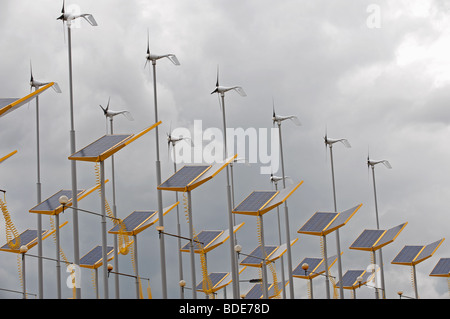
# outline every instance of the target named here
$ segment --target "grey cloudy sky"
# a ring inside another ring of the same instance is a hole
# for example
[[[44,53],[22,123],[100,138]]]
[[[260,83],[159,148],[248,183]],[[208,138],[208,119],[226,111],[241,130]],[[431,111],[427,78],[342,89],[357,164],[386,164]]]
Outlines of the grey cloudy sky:
[[[177,54],[181,67],[162,59],[157,63],[162,169],[163,180],[171,176],[172,164],[167,155],[165,134],[169,129],[183,127],[193,130],[194,120],[202,120],[203,129],[223,126],[217,95],[210,95],[215,85],[217,64],[220,68],[221,85],[242,85],[248,96],[243,98],[233,92],[226,96],[228,127],[271,128],[272,97],[280,114],[296,114],[302,122],[300,128],[287,121],[283,126],[286,174],[304,183],[289,200],[291,238],[300,238],[292,249],[294,267],[305,257],[320,257],[319,238],[296,233],[315,211],[333,210],[330,164],[323,141],[326,128],[330,137],[346,137],[353,146],[349,150],[339,145],[334,148],[338,211],[363,203],[362,207],[340,232],[343,269],[365,269],[370,262],[369,253],[349,250],[349,246],[363,230],[376,228],[372,184],[366,163],[368,148],[372,157],[389,160],[394,169],[376,168],[381,228],[386,229],[407,221],[408,225],[395,242],[383,249],[388,298],[395,298],[398,290],[413,296],[409,267],[390,264],[403,245],[425,245],[448,235],[449,188],[448,147],[450,113],[446,110],[450,94],[449,2],[443,0],[317,1],[179,1],[93,1],[75,0],[66,3],[79,5],[82,11],[93,14],[100,26],[92,27],[83,20],[80,28],[73,31],[73,61],[77,150],[105,134],[105,121],[99,106],[111,99],[111,109],[128,109],[136,120],[131,122],[122,117],[114,119],[117,133],[137,133],[153,123],[153,90],[150,69],[144,69],[148,28],[152,52]],[[29,63],[32,59],[35,78],[58,82],[63,92],[59,95],[50,90],[41,96],[41,160],[43,199],[63,188],[71,188],[69,153],[69,98],[67,46],[60,20],[61,1],[18,0],[0,2],[0,97],[22,97],[29,92]],[[36,205],[35,122],[34,102],[1,118],[0,158],[16,149],[19,153],[0,166],[0,188],[7,190],[8,208],[19,231],[36,227],[36,216],[27,212]],[[150,133],[116,154],[117,201],[119,217],[123,218],[136,209],[156,209],[155,146],[154,133]],[[225,173],[221,174],[192,193],[195,229],[228,229],[226,205]],[[161,298],[158,234],[153,227],[140,234],[139,265],[141,275],[150,278],[154,298]],[[449,298],[445,279],[427,276],[440,258],[450,256],[449,244],[445,240],[433,257],[417,266],[419,293],[422,298]],[[260,163],[235,166],[235,196],[238,203],[254,190],[272,189],[268,176],[260,174]],[[93,216],[80,215],[80,243],[82,255],[101,242],[99,221]],[[176,240],[168,238],[166,242],[169,298],[178,298],[178,280]],[[15,256],[2,252],[0,268],[1,288],[20,289]],[[238,216],[237,221],[247,223],[237,236],[246,253],[258,245],[255,218]],[[229,242],[208,254],[208,271],[229,271]],[[78,166],[78,187],[87,188],[95,184],[93,164],[80,162]],[[68,211],[60,218],[70,222],[62,231],[62,247],[69,259],[73,256],[71,215]],[[266,244],[277,244],[276,210],[265,215]],[[45,297],[55,297],[54,263],[45,261]],[[26,283],[30,292],[37,292],[36,262],[30,259]],[[82,297],[89,298],[96,296],[87,269],[83,272]],[[80,208],[100,211],[99,197],[94,194],[80,202]],[[133,282],[121,278],[122,296],[134,298]],[[296,298],[307,298],[305,281],[297,279],[295,283]],[[176,232],[176,215],[171,211],[164,221],[169,232]],[[314,286],[315,298],[325,298],[322,279],[316,279]],[[133,272],[129,256],[120,258],[120,271]],[[44,255],[54,256],[54,243],[50,237],[44,244]],[[370,27],[373,20],[374,7],[379,10],[379,28]],[[174,194],[163,192],[164,206],[174,202]],[[373,299],[373,290],[364,287],[358,295]],[[328,241],[329,253],[335,253],[335,240],[332,234]],[[184,254],[185,277],[189,284],[188,254]],[[251,278],[257,273],[249,269],[242,277]],[[182,214],[182,232],[187,235],[188,229]],[[71,291],[64,286],[63,297],[71,297]],[[2,293],[2,298],[14,298],[18,296]],[[250,286],[242,284],[241,291],[246,292]],[[333,266],[332,274],[337,277],[337,266]],[[45,217],[44,228],[51,227]]]

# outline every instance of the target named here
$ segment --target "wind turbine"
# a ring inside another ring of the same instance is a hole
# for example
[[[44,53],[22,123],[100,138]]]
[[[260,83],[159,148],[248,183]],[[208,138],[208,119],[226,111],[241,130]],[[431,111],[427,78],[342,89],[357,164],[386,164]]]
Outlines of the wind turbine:
[[[343,138],[337,139],[332,139],[328,137],[327,132],[324,138],[325,146],[330,148],[330,153],[331,168],[332,176],[333,195],[334,205],[334,212],[338,212],[337,208],[337,204],[335,186],[334,168],[333,155],[332,148],[333,150],[333,145],[339,142],[343,144],[347,148],[351,148],[351,146],[347,139]],[[340,246],[340,240],[339,229],[336,229],[336,237],[338,269],[339,282],[343,283],[342,282],[343,275],[342,272],[341,251]],[[343,285],[342,284],[339,286],[340,294],[340,299],[344,299]]]
[[[65,0],[63,0],[63,4],[61,14],[57,19],[63,21],[63,29],[67,24],[68,42],[69,74],[70,102],[70,117],[71,121],[70,140],[70,151],[73,155],[76,151],[76,147],[74,121],[73,89],[72,54],[72,45],[71,32],[72,24],[76,19],[83,18],[92,26],[97,26],[97,23],[91,14],[75,14],[70,12],[66,12],[65,7]],[[73,226],[74,248],[74,263],[78,265],[80,260],[79,245],[79,235],[78,214],[77,207],[78,209],[77,190],[77,180],[76,161],[71,161],[72,192],[72,196],[73,200],[72,205],[73,209]],[[76,288],[76,298],[81,299],[81,292],[80,288]]]
[[[393,168],[388,160],[371,160],[369,154],[368,154],[367,158],[367,162],[368,168],[372,168],[373,185],[374,191],[374,195],[375,209],[376,217],[377,229],[380,229],[379,222],[378,210],[377,197],[376,191],[375,174],[375,166],[378,164],[383,164],[386,168],[391,169]],[[383,263],[382,250],[381,248],[379,249],[381,281],[382,289],[383,299],[386,298],[385,289],[384,270]]]
[[[221,98],[222,114],[223,123],[224,153],[224,157],[227,158],[228,154],[227,146],[226,131],[225,100],[225,93],[232,90],[236,91],[240,96],[245,97],[246,94],[242,87],[238,86],[228,87],[220,86],[219,81],[219,67],[217,67],[217,75],[216,86],[214,90],[210,94],[219,94]],[[235,236],[232,232],[230,235],[230,244],[231,266],[232,278],[233,286],[233,299],[239,299],[240,297],[238,281],[238,266],[237,262],[236,253],[234,249],[235,243]],[[232,209],[233,211],[232,195],[232,191],[230,183],[230,173],[232,176],[233,172],[227,165],[226,169],[227,183],[227,187],[228,213],[229,229],[233,229],[234,225],[233,216]]]
[[[38,253],[38,282],[39,298],[43,299],[43,259],[41,258],[43,253],[42,248],[42,215],[38,214],[37,217],[37,231]],[[42,199],[41,183],[40,172],[40,136],[39,113],[39,96],[36,96],[36,139],[37,173],[37,204],[41,203]],[[53,82],[40,82],[36,80],[33,75],[32,64],[30,60],[30,92],[34,88],[36,92],[40,88]],[[52,88],[58,93],[62,93],[59,86],[55,81]]]
[[[291,120],[295,125],[300,126],[301,124],[297,116],[293,115],[283,116],[277,115],[275,111],[274,100],[272,100],[273,104],[273,109],[272,120],[274,125],[277,124],[279,131],[279,138],[281,159],[282,173],[283,188],[286,188],[286,179],[283,154],[282,139],[281,125],[283,121],[287,120]],[[289,244],[288,243],[287,247],[288,275],[289,279],[290,299],[294,299],[294,284],[292,270],[293,270],[292,261],[292,257],[291,248]],[[291,242],[290,237],[290,231],[288,211],[287,201],[284,202],[285,218],[285,222],[286,242],[289,243]]]
[[[150,48],[149,37],[149,33],[147,29],[147,50],[146,61],[144,69],[150,61],[152,63],[153,71],[154,106],[155,122],[159,122],[158,115],[157,97],[156,76],[156,61],[163,58],[167,58],[175,65],[180,65],[180,64],[177,58],[174,54],[170,54],[158,55],[151,53]],[[162,293],[163,299],[167,299],[167,282],[165,254],[165,246],[164,233],[159,237],[160,245],[160,253],[161,271],[162,289]],[[157,185],[161,185],[161,170],[159,146],[159,129],[160,128],[156,127],[155,135],[156,143],[156,171]],[[162,200],[162,194],[161,190],[157,189],[158,212],[159,216],[159,227],[164,227],[163,205]]]
[[[180,281],[184,280],[183,269],[182,254],[181,250],[182,246],[181,241],[181,230],[180,217],[179,208],[177,204],[177,221],[178,251],[179,269],[179,273]],[[170,153],[170,148],[172,145],[173,153],[173,158],[174,174],[177,170],[176,155],[175,146],[178,142],[189,138],[181,136],[177,137],[172,136],[172,132],[170,129],[170,133],[167,134],[168,146],[168,150]],[[184,289],[180,285],[180,295],[181,299],[184,299]],[[175,192],[176,202],[178,202],[178,192]]]
[[[118,115],[124,115],[128,120],[133,121],[134,119],[129,111],[125,110],[118,111],[114,111],[109,109],[110,105],[110,97],[105,109],[102,105],[99,105],[103,112],[105,116],[106,122],[106,134],[108,134],[107,122],[109,118],[110,124],[110,130],[109,134],[112,135],[114,134],[113,122],[113,118]],[[115,187],[115,172],[114,155],[111,156],[112,176],[112,187],[113,203],[113,207],[112,211],[115,218],[117,218],[116,192]],[[118,250],[117,235],[114,235],[114,269],[116,269],[116,272],[119,272],[118,255],[119,254]],[[117,273],[115,277],[115,281],[116,295],[117,299],[120,298],[119,280],[119,276]]]
[[[290,177],[286,176],[283,179],[283,177],[276,176],[272,173],[270,177],[270,182],[274,184],[276,192],[277,190],[278,192],[278,182],[279,182]],[[280,219],[279,206],[277,206],[277,214],[279,239],[279,243],[280,247],[282,243],[281,234],[281,226]],[[282,283],[287,282],[285,281],[284,262],[284,256],[281,256],[280,260],[281,262],[281,269]],[[283,298],[284,299],[286,299],[286,294],[285,289],[282,290]]]

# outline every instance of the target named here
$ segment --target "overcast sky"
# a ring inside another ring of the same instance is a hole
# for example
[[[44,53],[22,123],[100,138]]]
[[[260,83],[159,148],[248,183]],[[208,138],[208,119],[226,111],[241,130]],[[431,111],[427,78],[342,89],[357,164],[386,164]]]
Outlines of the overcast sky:
[[[231,1],[181,0],[161,1],[76,0],[66,2],[66,6],[77,3],[83,13],[92,13],[99,25],[92,28],[84,19],[72,33],[76,148],[80,149],[105,134],[105,120],[99,104],[105,105],[111,97],[111,109],[131,111],[135,121],[116,116],[114,123],[116,133],[137,133],[154,123],[153,108],[153,85],[150,68],[144,69],[148,28],[152,53],[175,53],[182,65],[176,66],[166,59],[157,61],[157,75],[162,173],[163,181],[172,174],[173,166],[167,152],[166,132],[171,128],[188,128],[194,135],[194,121],[201,120],[203,130],[222,127],[222,117],[217,96],[209,94],[215,89],[217,65],[220,69],[220,84],[227,86],[241,85],[248,95],[244,98],[233,92],[226,94],[227,125],[231,128],[271,129],[272,97],[278,113],[298,116],[303,126],[283,122],[283,142],[286,173],[295,181],[305,181],[288,201],[292,239],[300,238],[292,248],[294,268],[305,257],[321,257],[319,238],[296,232],[317,211],[333,211],[330,159],[323,142],[325,130],[331,138],[347,138],[353,147],[349,149],[340,144],[333,147],[338,211],[363,203],[362,207],[340,232],[343,270],[366,268],[371,262],[369,253],[347,249],[363,230],[376,228],[372,181],[366,163],[368,149],[373,159],[388,159],[394,169],[376,166],[377,190],[381,229],[386,229],[409,222],[396,241],[383,249],[387,298],[397,298],[397,290],[414,297],[409,267],[390,264],[404,245],[425,245],[448,236],[450,187],[448,182],[450,150],[448,146],[450,113],[447,109],[450,93],[450,3],[444,0],[314,1]],[[40,98],[42,197],[47,198],[61,189],[71,189],[69,133],[69,87],[67,41],[60,21],[61,1],[8,0],[0,2],[0,98],[22,97],[29,93],[29,65],[31,59],[36,80],[58,82],[63,92],[46,91]],[[9,211],[19,232],[36,228],[36,216],[27,212],[36,205],[36,157],[35,106],[33,102],[1,118],[0,158],[16,149],[18,153],[0,166],[0,189],[5,189]],[[124,218],[135,210],[156,209],[155,144],[153,131],[115,154],[118,216]],[[192,193],[194,226],[197,231],[228,228],[225,171]],[[153,226],[139,235],[139,268],[142,276],[150,278],[153,297],[161,298],[161,286],[158,235]],[[439,258],[450,256],[449,242],[445,241],[432,257],[416,266],[419,294],[423,298],[448,298],[447,280],[428,276]],[[261,163],[235,165],[235,196],[237,204],[253,191],[272,189],[268,175],[260,174]],[[80,256],[101,243],[100,220],[94,216],[80,214]],[[168,297],[178,298],[178,263],[175,238],[166,238]],[[2,252],[0,261],[0,288],[21,290],[15,256]],[[236,221],[246,223],[237,235],[244,252],[249,253],[258,245],[255,217],[237,216]],[[227,242],[208,254],[208,271],[229,271],[229,246]],[[69,210],[60,219],[70,223],[61,230],[63,250],[70,261],[73,257],[72,218]],[[95,183],[94,164],[78,162],[78,188],[91,188]],[[278,244],[277,218],[275,209],[264,216],[266,244]],[[44,261],[45,297],[54,298],[57,290],[53,262]],[[37,293],[37,262],[28,258],[27,287],[30,293]],[[90,270],[83,270],[82,298],[95,298]],[[100,211],[100,199],[95,192],[80,203],[80,208]],[[131,298],[135,296],[133,279],[121,278],[121,296]],[[295,278],[295,298],[307,298],[306,281]],[[176,214],[174,210],[165,217],[166,231],[176,233]],[[120,256],[120,272],[133,273],[130,256]],[[314,280],[314,297],[325,298],[323,278]],[[54,257],[54,241],[50,237],[44,243],[44,256]],[[190,287],[189,255],[184,253],[184,276]],[[328,255],[336,253],[335,234],[328,237]],[[173,192],[163,192],[164,207],[176,201]],[[374,298],[372,288],[361,288],[357,297]],[[251,279],[258,273],[250,269],[242,274],[241,279]],[[70,298],[72,293],[64,284],[66,275],[63,271],[63,297]],[[182,232],[188,236],[188,228],[181,210]],[[1,298],[17,298],[21,295],[0,292]],[[0,243],[6,243],[2,221]],[[200,263],[197,257],[197,280],[201,278]],[[251,286],[242,283],[241,292],[246,293]],[[48,217],[44,216],[44,229],[50,228]],[[113,201],[109,184],[106,199]],[[110,177],[110,162],[106,162],[106,173]],[[336,264],[330,271],[337,277]],[[112,279],[110,296],[115,296]]]

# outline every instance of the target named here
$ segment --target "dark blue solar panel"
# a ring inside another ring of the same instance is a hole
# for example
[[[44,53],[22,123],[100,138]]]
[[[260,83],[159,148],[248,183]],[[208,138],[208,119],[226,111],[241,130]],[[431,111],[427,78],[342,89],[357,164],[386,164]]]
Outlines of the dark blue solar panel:
[[[442,241],[443,240],[439,240],[435,242],[426,246],[425,247],[422,251],[416,258],[414,261],[417,262],[421,261],[430,257],[431,257],[434,252],[440,244]]]
[[[430,276],[450,276],[450,258],[441,258],[435,266],[430,274]]]
[[[301,276],[305,277],[310,275],[310,273],[314,271],[322,260],[322,258],[313,258],[307,257],[302,260],[299,264],[293,271],[293,276]],[[302,264],[307,263],[309,267],[308,268],[306,273],[305,275],[305,270],[302,269]]]
[[[90,251],[84,256],[80,259],[80,265],[85,266],[93,266],[97,263],[101,261],[102,261],[102,246],[98,245]],[[108,255],[113,251],[113,247],[111,246],[107,246],[107,255]]]
[[[386,233],[385,233],[377,244],[377,246],[380,245],[382,245],[389,242],[394,240],[394,239],[402,229],[403,228],[405,224],[401,224],[386,231]]]
[[[342,227],[347,221],[359,206],[355,206],[355,207],[349,209],[345,211],[339,213],[339,214],[336,218],[327,229],[332,229],[338,227]]]
[[[119,232],[119,230],[130,232],[134,230],[153,215],[156,211],[134,211],[133,213],[128,216],[123,220],[121,225],[117,225],[113,227],[110,231],[111,232]],[[123,225],[124,224],[126,229],[122,229]]]
[[[338,213],[317,212],[302,226],[298,232],[300,233],[305,232],[312,232],[319,233],[323,231],[326,227],[333,219],[337,214]]]
[[[207,246],[210,243],[218,236],[224,231],[201,231],[194,239],[194,248],[197,249]],[[186,250],[190,249],[190,243],[187,243],[186,245],[182,247],[182,250]]]
[[[262,289],[262,285],[260,282],[259,284],[255,284],[245,296],[245,299],[258,299],[262,298],[263,294]]]
[[[251,265],[260,266],[262,263],[262,259],[263,253],[261,247],[262,246],[259,246],[253,250],[241,263],[241,265]],[[277,246],[264,246],[266,255],[264,259],[268,257],[276,248],[277,250]]]
[[[52,212],[56,210],[56,209],[62,205],[59,202],[59,198],[64,195],[68,197],[70,201],[71,199],[72,201],[72,190],[60,190],[60,191],[53,195],[52,196],[30,210],[31,212],[36,211],[45,211]],[[82,190],[77,190],[77,194],[79,194],[84,191]]]
[[[97,157],[101,155],[114,146],[120,143],[125,140],[131,136],[130,134],[126,135],[106,135],[87,146],[73,155],[71,156],[76,158],[85,157]]]
[[[37,230],[27,230],[25,231],[19,235],[19,242],[20,246],[24,245],[28,245],[32,243],[37,240]],[[12,246],[16,244],[16,237],[9,242]],[[10,247],[7,242],[3,247],[2,245],[2,249],[10,249]],[[46,232],[44,229],[42,233],[43,236]],[[17,251],[19,248],[21,247],[17,247]]]
[[[211,287],[210,288],[214,287],[229,274],[225,272],[221,272],[219,273],[212,273],[208,276],[211,283]],[[203,290],[203,280],[197,285],[196,289],[199,290]],[[207,287],[207,284],[204,286]]]
[[[412,263],[415,258],[420,251],[423,247],[424,246],[405,246],[398,254],[391,263]]]
[[[194,166],[184,166],[162,184],[158,187],[163,188],[184,188],[188,185],[210,167],[205,165],[196,165]]]
[[[354,242],[350,247],[351,248],[369,248],[373,247],[373,246],[384,232],[384,230],[364,230],[362,233]]]
[[[260,210],[276,193],[276,191],[254,191],[242,202],[234,209],[234,211],[239,212],[256,212]]]
[[[347,287],[349,288],[354,286],[357,282],[357,278],[363,274],[364,272],[364,270],[349,270],[343,275],[342,280],[342,287]],[[337,287],[341,287],[341,283],[340,280],[337,284]]]

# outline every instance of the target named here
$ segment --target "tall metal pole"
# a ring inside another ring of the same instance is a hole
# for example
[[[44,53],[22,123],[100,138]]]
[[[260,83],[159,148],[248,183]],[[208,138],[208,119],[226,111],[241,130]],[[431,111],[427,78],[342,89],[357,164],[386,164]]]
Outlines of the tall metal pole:
[[[267,257],[265,249],[264,231],[263,224],[263,217],[264,216],[260,215],[257,218],[259,219],[260,227],[260,235],[261,245],[262,263],[263,289],[263,298],[265,299],[269,299],[268,286],[268,277],[267,272],[266,257]]]
[[[194,232],[192,214],[192,209],[191,192],[189,191],[187,192],[188,204],[188,212],[189,224],[190,246],[190,254],[191,268],[192,290],[192,295],[193,299],[197,299],[197,292],[195,288],[196,284],[195,263],[194,239]]]
[[[57,275],[56,273],[57,281],[57,298],[60,299],[62,298],[61,289],[61,274],[60,253],[60,232],[59,223],[60,225],[59,218],[59,214],[55,215],[56,244],[56,267]]]
[[[164,234],[159,235],[160,249],[161,276],[162,284],[162,293],[163,299],[167,299],[167,285],[166,272],[165,249],[165,245]],[[161,169],[159,149],[159,129],[158,125],[155,129],[156,151],[156,171],[157,185],[159,186],[161,183]],[[156,78],[156,60],[152,60],[153,72],[154,103],[155,123],[159,122],[158,117],[157,97]],[[164,227],[163,213],[162,194],[161,190],[157,189],[158,212],[159,220],[159,226]]]
[[[340,242],[340,238],[339,229],[336,229],[336,238],[337,252],[338,270],[339,282],[343,283],[342,282],[342,268],[341,255]],[[334,166],[333,158],[333,154],[332,150],[333,146],[332,144],[329,145],[330,151],[331,166],[332,176],[333,194],[334,204],[334,211],[337,212],[337,204],[335,187]],[[344,296],[343,285],[341,284],[339,288],[340,294],[340,298],[344,300]]]
[[[314,299],[313,294],[313,283],[312,278],[309,279],[310,293],[311,299]]]
[[[74,208],[72,216],[73,216],[73,230],[74,252],[74,263],[78,266],[80,262],[79,245],[79,231],[78,216],[77,183],[77,176],[76,161],[71,161],[72,192],[72,207]],[[72,60],[72,55],[71,22],[67,20],[68,38],[68,45],[69,67],[69,76],[70,98],[70,120],[71,124],[70,137],[70,151],[73,155],[76,151],[75,133],[74,122],[74,112],[73,89],[73,83]],[[80,287],[76,287],[76,298],[79,299],[81,298],[81,291]]]
[[[322,236],[323,242],[323,250],[324,258],[325,274],[325,279],[326,293],[327,299],[330,299],[329,277],[328,269],[327,250],[326,235]]]
[[[37,141],[36,145],[37,163],[37,184],[36,182],[37,190],[37,204],[40,204],[42,200],[41,190],[40,169],[40,136],[39,113],[39,98],[40,97],[36,96],[36,135]],[[38,257],[42,257],[43,253],[42,246],[42,215],[37,213],[37,233],[38,253]],[[43,299],[44,294],[43,291],[43,262],[42,258],[38,258],[38,291],[39,299]],[[36,86],[35,91],[38,90]]]
[[[292,256],[290,242],[291,244],[290,236],[290,232],[289,219],[287,201],[284,202],[285,217],[286,239],[287,250],[288,272],[289,282],[290,294],[290,298],[294,300],[294,284],[292,270],[293,269],[292,264]],[[281,158],[282,173],[283,183],[283,188],[286,188],[286,183],[285,181],[286,177],[285,173],[283,153],[282,140],[281,126],[281,122],[278,122],[279,134],[279,138]]]
[[[26,289],[26,273],[25,268],[26,270],[25,261],[25,253],[22,253],[22,272],[23,288],[23,299],[25,299],[27,298]]]
[[[382,249],[380,247],[379,251],[380,263],[380,272],[381,278],[382,292],[383,298],[386,298],[385,287],[384,270],[382,253]],[[374,190],[374,195],[375,207],[376,217],[377,229],[379,229],[379,223],[378,208],[376,190],[375,176],[374,165],[372,165],[373,186]]]
[[[181,228],[180,219],[179,208],[178,204],[176,208],[177,212],[177,233],[178,237],[177,239],[178,249],[179,271],[179,281],[183,280],[183,264],[182,260],[181,243]],[[173,149],[174,172],[174,174],[177,170],[176,160],[175,143],[172,143]],[[180,286],[180,298],[184,300],[184,291],[183,287]],[[176,202],[178,202],[178,192],[175,192]]]
[[[115,295],[116,299],[120,299],[119,278],[119,266],[118,257],[119,253],[118,248],[118,239],[117,234],[113,235],[114,258],[114,269],[116,269],[115,280]],[[114,155],[111,156],[112,174],[112,183],[113,205],[113,218],[117,218],[116,194],[115,183],[115,172]],[[113,117],[111,117],[110,120],[110,134],[112,135],[114,134],[113,123]]]
[[[233,296],[234,299],[240,299],[239,293],[238,274],[237,267],[238,269],[237,262],[236,253],[234,249],[235,243],[235,235],[233,231],[234,227],[232,209],[232,201],[230,181],[230,174],[229,167],[227,164],[226,169],[227,184],[226,188],[227,190],[228,212],[228,218],[230,233],[230,247],[231,265]],[[225,96],[223,92],[221,94],[222,103],[224,144],[224,157],[227,158],[228,154],[227,146],[226,129],[225,104]]]
[[[134,250],[135,268],[135,273],[136,279],[135,277],[136,291],[136,298],[139,299],[140,297],[139,277],[138,260],[138,250],[137,239],[137,235],[133,235],[134,243]]]
[[[419,299],[419,297],[417,284],[416,269],[414,264],[412,267],[413,275],[413,279],[415,294],[415,298],[418,299]]]
[[[373,271],[375,274],[376,270],[376,255],[375,251],[372,251],[373,260],[374,264]],[[376,280],[375,282],[375,295],[376,299],[379,299],[379,295],[378,288],[376,285]]]
[[[281,228],[280,217],[279,206],[277,206],[277,211],[278,229],[279,245],[283,244],[282,243],[281,234]],[[284,258],[285,257],[281,256],[281,273],[283,285],[285,282],[284,261]],[[286,299],[286,289],[282,289],[282,293],[283,299]],[[275,190],[278,191],[277,182],[275,182]]]
[[[100,168],[101,190],[101,209],[102,219],[101,223],[102,233],[102,249],[103,271],[104,293],[104,299],[109,299],[108,280],[107,257],[107,243],[106,220],[106,212],[105,203],[106,199],[105,192],[105,175],[104,162],[100,160]]]

